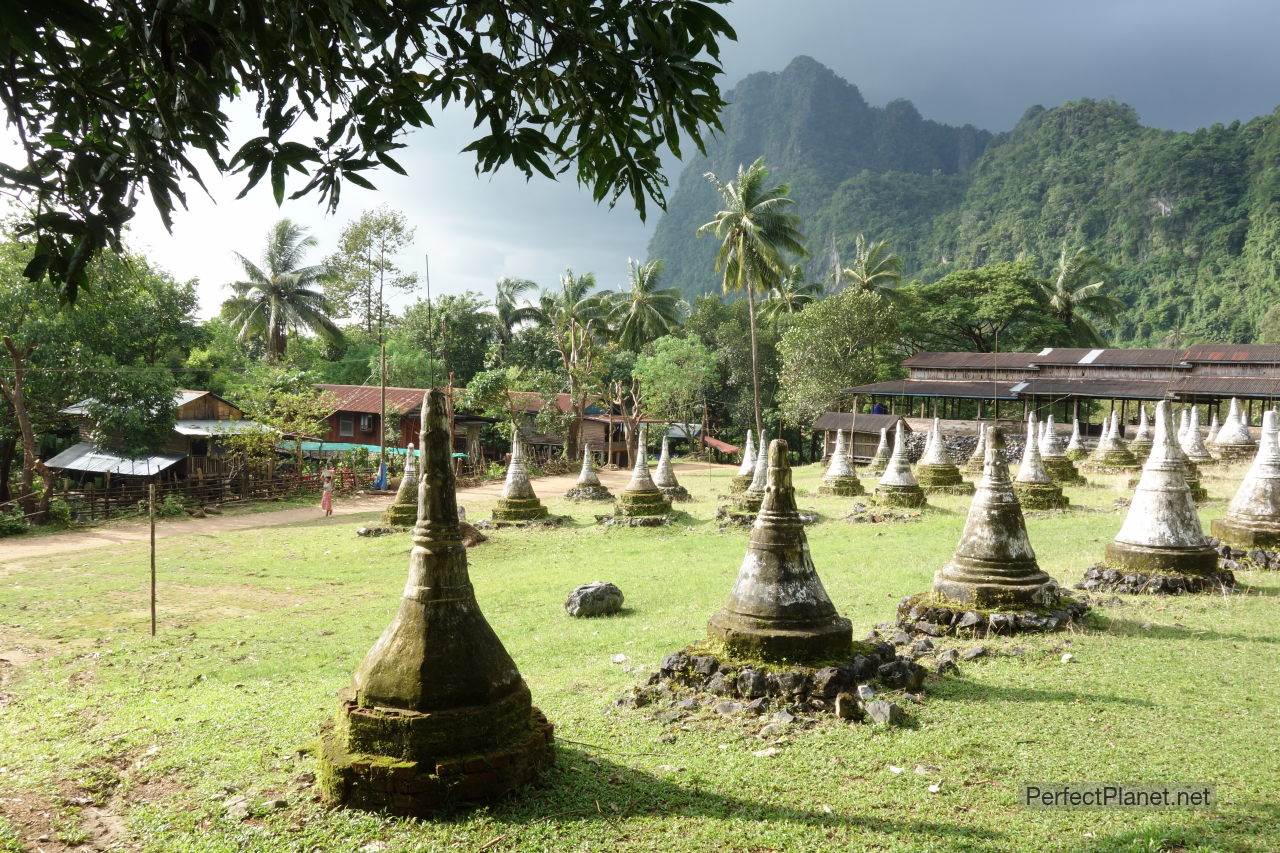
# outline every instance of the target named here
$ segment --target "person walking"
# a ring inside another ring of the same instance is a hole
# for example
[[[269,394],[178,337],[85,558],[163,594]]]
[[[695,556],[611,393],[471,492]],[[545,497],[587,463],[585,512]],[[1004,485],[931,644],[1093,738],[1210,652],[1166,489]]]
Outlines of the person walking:
[[[322,494],[320,507],[324,512],[326,517],[333,515],[332,500],[334,485],[333,470],[325,470],[322,476]]]

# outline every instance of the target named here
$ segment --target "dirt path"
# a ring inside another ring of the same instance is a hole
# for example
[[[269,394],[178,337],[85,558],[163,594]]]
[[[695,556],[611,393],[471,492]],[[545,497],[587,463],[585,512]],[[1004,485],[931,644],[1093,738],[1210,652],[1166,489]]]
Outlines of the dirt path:
[[[0,540],[0,564],[53,554],[147,541],[150,529],[143,523],[131,524],[35,537]],[[211,516],[204,519],[178,519],[157,521],[156,539],[195,534],[219,533],[238,530],[276,526],[317,519],[320,514],[317,506],[230,516]],[[334,517],[382,511],[391,501],[391,496],[368,496],[353,498],[339,498],[334,501]],[[458,491],[459,502],[470,509],[473,504],[486,507],[500,496],[504,483],[499,481]],[[534,482],[536,491],[550,499],[558,497],[574,485],[577,474],[536,478]],[[700,473],[704,476],[708,470],[729,469],[733,466],[694,463],[677,465],[677,476],[693,485]],[[601,482],[615,493],[623,488],[631,476],[628,470],[599,471]]]

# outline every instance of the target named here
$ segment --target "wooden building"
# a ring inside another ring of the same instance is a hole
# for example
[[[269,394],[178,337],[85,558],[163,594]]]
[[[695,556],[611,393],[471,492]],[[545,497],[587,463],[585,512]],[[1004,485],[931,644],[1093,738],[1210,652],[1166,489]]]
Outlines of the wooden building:
[[[379,449],[382,424],[382,386],[317,384],[315,389],[333,398],[334,411],[327,417],[327,430],[320,435],[317,450],[322,452],[327,448],[337,451],[349,450],[358,446],[374,452]],[[386,447],[401,450],[418,443],[421,430],[420,411],[426,389],[388,386],[385,391],[387,413],[395,418],[395,438],[388,438]],[[480,430],[484,425],[493,423],[493,419],[458,410],[455,414],[454,451],[474,456],[480,453]]]
[[[909,374],[906,378],[847,388],[842,392],[855,398],[854,408],[881,403],[894,413],[906,416],[991,420],[1001,418],[1020,420],[1032,409],[1042,418],[1052,413],[1061,425],[1079,418],[1086,432],[1098,432],[1103,417],[1118,409],[1122,422],[1137,422],[1137,404],[1166,400],[1179,404],[1198,404],[1224,418],[1226,402],[1238,397],[1254,424],[1259,423],[1262,410],[1274,407],[1280,398],[1280,346],[1217,344],[1201,344],[1177,349],[1132,349],[1048,348],[1036,353],[919,352],[902,362]]]
[[[846,440],[851,442],[850,453],[856,462],[868,462],[874,455],[879,444],[881,428],[888,430],[891,441],[898,422],[902,421],[905,432],[912,432],[910,424],[900,415],[835,412],[826,412],[814,421],[811,429],[820,434],[821,448],[821,460],[825,463],[833,452],[839,430],[845,430]]]

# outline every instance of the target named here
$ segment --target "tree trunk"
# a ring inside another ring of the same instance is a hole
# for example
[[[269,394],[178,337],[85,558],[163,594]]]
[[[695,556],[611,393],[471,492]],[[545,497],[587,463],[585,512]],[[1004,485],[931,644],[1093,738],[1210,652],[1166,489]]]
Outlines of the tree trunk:
[[[756,310],[753,283],[748,280],[747,288],[752,366],[753,396],[754,414],[757,436],[763,433],[762,421],[758,361],[758,351],[756,321]]]
[[[28,345],[25,350],[17,348],[10,336],[5,335],[3,342],[13,362],[13,376],[10,384],[0,377],[0,390],[12,405],[19,428],[24,452],[22,494],[19,500],[25,514],[29,516],[33,524],[43,524],[46,519],[54,485],[54,474],[38,458],[34,432],[26,407],[24,382],[26,369],[26,359],[35,348],[35,344]],[[44,485],[44,492],[38,503],[34,499],[34,477],[38,473]]]
[[[10,437],[0,441],[0,504],[13,500],[9,484],[13,456],[17,446],[17,437]]]

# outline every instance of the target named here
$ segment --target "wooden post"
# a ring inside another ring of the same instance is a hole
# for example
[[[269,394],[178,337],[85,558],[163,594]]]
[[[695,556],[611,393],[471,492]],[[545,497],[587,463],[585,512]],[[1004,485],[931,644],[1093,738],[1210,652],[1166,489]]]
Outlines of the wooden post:
[[[155,510],[156,486],[154,482],[149,485],[149,512],[150,534],[150,615],[151,619],[150,630],[151,637],[156,635],[156,559],[155,536]]]

